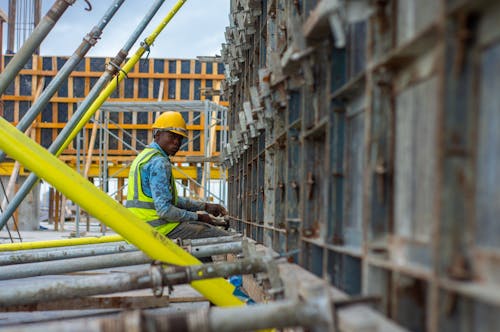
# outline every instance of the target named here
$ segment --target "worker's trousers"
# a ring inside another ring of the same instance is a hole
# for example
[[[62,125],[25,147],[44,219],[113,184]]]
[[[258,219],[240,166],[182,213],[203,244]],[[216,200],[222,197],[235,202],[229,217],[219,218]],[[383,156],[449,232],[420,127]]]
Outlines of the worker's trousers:
[[[197,221],[190,221],[186,222],[180,222],[178,226],[173,229],[172,231],[167,234],[167,237],[174,239],[180,238],[181,239],[194,239],[216,237],[229,235],[229,233],[221,229],[206,223],[201,222]]]

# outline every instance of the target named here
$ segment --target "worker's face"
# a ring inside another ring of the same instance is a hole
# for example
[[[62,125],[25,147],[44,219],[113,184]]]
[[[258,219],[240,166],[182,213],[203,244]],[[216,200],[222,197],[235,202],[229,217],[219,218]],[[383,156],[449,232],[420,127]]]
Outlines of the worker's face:
[[[180,148],[184,137],[178,134],[172,132],[166,131],[162,132],[157,133],[157,142],[164,151],[170,156],[171,156],[175,155]]]

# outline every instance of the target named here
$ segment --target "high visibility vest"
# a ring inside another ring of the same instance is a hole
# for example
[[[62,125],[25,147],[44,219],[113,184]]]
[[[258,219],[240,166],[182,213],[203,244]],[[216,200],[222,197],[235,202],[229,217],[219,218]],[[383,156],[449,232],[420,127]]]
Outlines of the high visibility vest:
[[[128,180],[128,188],[126,206],[129,210],[141,219],[153,226],[161,233],[166,235],[176,227],[180,223],[161,220],[160,219],[155,208],[153,198],[145,194],[142,188],[141,173],[142,167],[154,156],[162,152],[152,148],[145,148],[134,160],[130,168]],[[169,187],[173,197],[173,205],[177,205],[178,197],[174,178],[172,172],[170,178],[171,179]]]

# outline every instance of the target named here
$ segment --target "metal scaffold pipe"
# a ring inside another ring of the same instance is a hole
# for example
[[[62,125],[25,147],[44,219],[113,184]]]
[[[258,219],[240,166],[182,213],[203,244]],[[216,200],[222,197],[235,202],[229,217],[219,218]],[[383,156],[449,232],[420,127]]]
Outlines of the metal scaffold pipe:
[[[234,235],[225,236],[219,237],[206,238],[196,239],[185,239],[180,241],[182,246],[190,246],[188,245],[195,246],[213,244],[228,242],[240,241],[244,238],[242,238],[242,234],[236,234]]]
[[[67,197],[118,233],[126,240],[135,245],[149,256],[156,260],[182,266],[200,264],[199,260],[187,253],[169,239],[145,223],[123,206],[101,191],[71,168],[20,132],[3,118],[0,117],[0,148],[6,151],[12,157],[44,179]],[[234,306],[243,305],[242,301],[233,295],[234,287],[222,278],[194,281],[190,284],[213,303],[222,306]]]
[[[73,71],[78,64],[92,47],[97,43],[101,36],[103,30],[107,25],[124,2],[124,0],[115,0],[95,26],[91,30],[83,39],[81,43],[71,56],[57,73],[57,74],[43,91],[16,126],[19,130],[24,132],[32,123],[49,102],[52,97]],[[5,153],[0,150],[0,161],[5,160]]]
[[[330,304],[325,301],[315,301],[290,300],[271,303],[254,305],[243,308],[215,308],[210,311],[207,318],[207,326],[210,326],[210,331],[225,332],[252,331],[272,328],[303,327],[310,328],[309,331],[331,331],[332,324]],[[161,320],[161,316],[156,316]]]
[[[0,148],[23,165],[48,182],[67,197],[118,233],[126,240],[135,245],[153,259],[181,266],[200,264],[199,260],[187,253],[169,239],[145,223],[119,203],[97,188],[71,168],[20,132],[4,119],[0,117]],[[233,295],[234,287],[221,277],[209,280],[193,281],[191,285],[213,303],[222,306],[234,306],[243,305],[242,301]],[[169,14],[149,37],[145,40],[144,45],[149,47],[180,7],[184,4],[186,0],[180,0]],[[126,73],[133,67],[131,60],[136,63],[147,47],[142,46],[123,68]],[[109,87],[117,84],[114,79],[103,92],[107,92],[102,96],[106,100]],[[118,77],[124,77],[124,73],[120,72]],[[97,102],[103,102],[98,98]]]
[[[74,272],[132,265],[151,263],[151,258],[139,251],[131,252],[115,254],[103,255],[97,259],[93,256],[84,257],[51,261],[3,266],[0,271],[0,280],[7,280],[12,279],[33,277],[45,275],[53,275]]]
[[[121,266],[143,264],[152,262],[151,258],[136,249],[131,245],[127,245],[126,252],[105,254],[99,255],[98,260],[94,255],[90,256],[82,256],[75,258],[64,256],[65,252],[60,252],[63,255],[53,256],[51,261],[43,261],[28,263],[17,263],[13,265],[2,266],[0,270],[0,280],[4,280],[54,274],[60,274],[88,270],[116,267]],[[235,242],[194,247],[187,248],[189,253],[198,258],[221,254],[234,253],[241,252],[241,243]],[[5,258],[16,261],[16,257],[7,257]],[[33,257],[28,256],[27,258],[33,260],[37,256]],[[72,252],[79,254],[77,250]]]
[[[28,287],[24,285],[15,285],[0,288],[0,307],[31,304],[35,303],[76,298],[80,297],[149,288],[156,289],[161,289],[165,286],[180,284],[214,278],[227,277],[232,275],[263,272],[267,269],[268,258],[260,257],[233,262],[216,263],[181,267],[177,266],[163,268],[157,265],[145,268],[140,267],[132,272],[125,272],[93,276],[77,277],[58,280],[39,279]]]
[[[164,2],[164,0],[156,0],[113,60],[106,66],[106,70],[94,85],[85,99],[78,107],[73,116],[47,150],[53,154],[59,156],[104,102],[117,87],[117,82],[111,80],[114,75],[118,75],[116,80],[121,81],[140,58],[144,52],[146,46],[141,46],[136,54],[141,53],[137,56],[134,56],[134,60],[131,59],[126,63],[130,65],[127,70],[119,68],[127,56],[131,48]],[[38,177],[32,173],[28,177],[21,186],[18,191],[0,217],[0,231],[19,206],[29,192],[38,181]],[[164,21],[168,18],[167,24],[186,0],[178,2],[166,17]]]
[[[33,250],[27,250],[11,252],[0,252],[0,266],[6,265],[31,263],[48,261],[74,258],[90,256],[95,256],[119,253],[126,252],[137,251],[136,246],[122,242],[116,243],[108,243],[96,245],[88,245],[74,246],[59,248],[48,248]]]
[[[77,0],[57,0],[52,6],[33,31],[30,36],[23,44],[14,57],[10,61],[0,76],[0,95],[4,93],[6,89],[16,76],[44,39],[46,37],[69,6],[71,6]]]
[[[93,237],[89,237],[66,239],[53,240],[30,242],[0,244],[0,252],[8,251],[29,250],[34,249],[53,248],[67,246],[101,244],[123,241],[123,237],[119,235],[106,235],[108,236]],[[242,239],[242,234],[236,234],[227,236],[210,238],[196,239],[187,239],[183,240],[178,243],[184,246],[188,246],[190,245],[194,246],[238,241]]]
[[[231,253],[240,253],[242,250],[242,242],[226,242],[228,243],[213,244],[194,246],[189,246],[186,248],[190,253],[196,257],[206,257]]]
[[[139,251],[134,252],[118,253],[98,256],[98,259],[92,256],[43,262],[30,263],[17,265],[3,266],[0,272],[0,280],[7,280],[12,279],[33,277],[45,275],[54,275],[89,270],[93,270],[133,265],[146,264],[152,262],[151,258]]]
[[[46,248],[52,248],[68,246],[77,245],[82,245],[104,243],[110,243],[119,241],[123,241],[123,237],[119,235],[108,235],[110,236],[94,237],[87,237],[68,239],[63,239],[43,241],[30,242],[16,243],[10,243],[0,244],[0,252],[8,251],[25,250],[39,249]]]
[[[284,328],[302,327],[314,332],[325,331],[336,331],[333,308],[335,301],[329,297],[328,292],[309,296],[303,299],[295,299],[236,308],[215,308],[181,312],[173,314],[167,314],[163,312],[147,311],[126,311],[114,316],[85,318],[66,320],[55,322],[43,322],[15,327],[11,330],[24,332],[46,330],[54,331],[99,330],[103,327],[126,327],[133,330],[204,332],[216,331],[221,332],[229,332],[252,331],[273,328],[285,329]],[[372,330],[373,325],[368,325],[368,327],[348,329],[350,331],[365,331]],[[398,328],[391,331],[400,331]],[[7,326],[6,331],[10,331]]]

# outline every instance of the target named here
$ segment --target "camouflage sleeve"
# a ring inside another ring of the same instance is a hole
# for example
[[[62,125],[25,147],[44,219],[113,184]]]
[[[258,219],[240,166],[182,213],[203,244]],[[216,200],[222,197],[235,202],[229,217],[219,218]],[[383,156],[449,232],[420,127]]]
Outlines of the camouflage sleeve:
[[[181,221],[179,222],[197,220],[198,217],[196,213],[187,210],[176,206],[173,203],[173,195],[170,183],[171,169],[171,165],[165,158],[155,157],[150,162],[150,187],[156,210],[160,218],[172,221]]]
[[[184,209],[191,211],[204,211],[205,209],[205,202],[196,200],[194,200],[184,197],[178,197],[178,202],[177,206]]]

